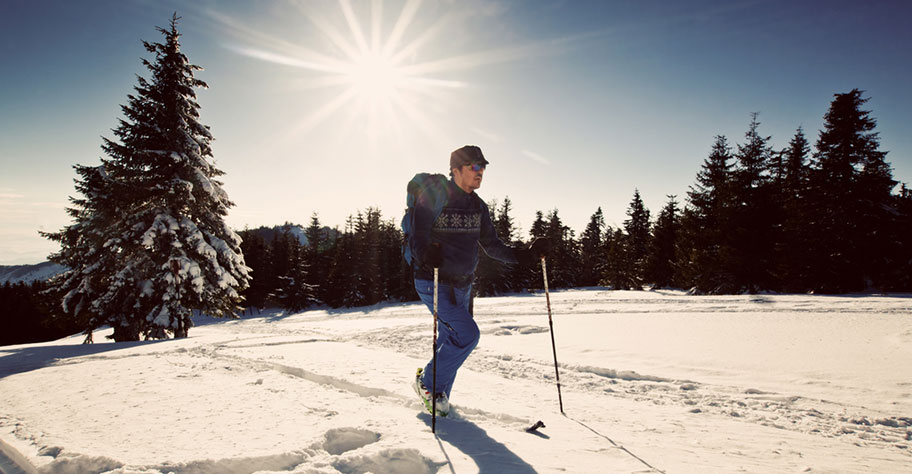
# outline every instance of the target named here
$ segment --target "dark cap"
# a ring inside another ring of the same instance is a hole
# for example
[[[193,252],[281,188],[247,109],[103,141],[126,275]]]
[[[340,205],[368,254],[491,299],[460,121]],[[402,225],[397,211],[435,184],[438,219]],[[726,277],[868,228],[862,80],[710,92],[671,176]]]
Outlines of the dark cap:
[[[457,168],[465,165],[474,164],[479,164],[487,166],[489,162],[485,158],[481,150],[478,146],[470,145],[466,145],[452,152],[450,159],[450,169]]]

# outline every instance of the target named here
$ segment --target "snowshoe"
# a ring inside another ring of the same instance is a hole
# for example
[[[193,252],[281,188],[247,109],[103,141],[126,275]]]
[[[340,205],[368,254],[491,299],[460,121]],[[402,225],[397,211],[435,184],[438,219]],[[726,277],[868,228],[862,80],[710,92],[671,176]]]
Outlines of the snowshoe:
[[[423,369],[418,367],[413,386],[429,413],[433,413],[433,404],[431,398],[431,390],[426,387],[421,381]],[[436,410],[438,416],[446,417],[449,411],[449,403],[445,393],[437,393]]]

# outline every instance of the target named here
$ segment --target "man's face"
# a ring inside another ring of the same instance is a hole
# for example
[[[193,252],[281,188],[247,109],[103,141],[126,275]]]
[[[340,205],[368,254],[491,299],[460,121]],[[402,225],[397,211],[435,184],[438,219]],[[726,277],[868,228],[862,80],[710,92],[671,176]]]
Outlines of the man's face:
[[[469,164],[453,169],[454,181],[459,187],[468,193],[480,188],[485,168],[483,164]]]

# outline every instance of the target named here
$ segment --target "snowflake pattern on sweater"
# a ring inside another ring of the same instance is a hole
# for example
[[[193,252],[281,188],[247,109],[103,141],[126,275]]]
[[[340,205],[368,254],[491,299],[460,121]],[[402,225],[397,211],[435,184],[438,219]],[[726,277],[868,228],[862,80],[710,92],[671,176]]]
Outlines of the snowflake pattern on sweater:
[[[436,220],[433,226],[434,232],[447,233],[457,233],[461,234],[466,233],[479,235],[481,230],[482,215],[480,210],[464,209],[456,209],[448,208],[441,213]]]

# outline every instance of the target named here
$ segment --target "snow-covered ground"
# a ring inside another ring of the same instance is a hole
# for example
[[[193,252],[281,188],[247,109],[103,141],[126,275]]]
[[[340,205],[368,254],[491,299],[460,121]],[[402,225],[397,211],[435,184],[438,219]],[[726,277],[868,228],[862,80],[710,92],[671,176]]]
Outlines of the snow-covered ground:
[[[787,472],[912,472],[912,297],[772,295],[752,296],[687,296],[677,292],[620,292],[593,289],[553,292],[551,296],[565,415],[560,414],[544,294],[476,299],[476,317],[482,330],[481,343],[460,372],[452,396],[454,414],[438,421],[436,437],[410,385],[415,370],[430,354],[432,322],[427,310],[417,304],[396,304],[350,310],[321,310],[294,314],[271,313],[229,321],[200,320],[187,339],[136,343],[80,345],[81,336],[43,344],[0,347],[0,438],[11,456],[19,454],[42,472],[191,473],[538,473],[662,472],[666,473]],[[539,419],[547,426],[534,435],[523,430]],[[103,342],[108,331],[99,331],[94,340]]]

